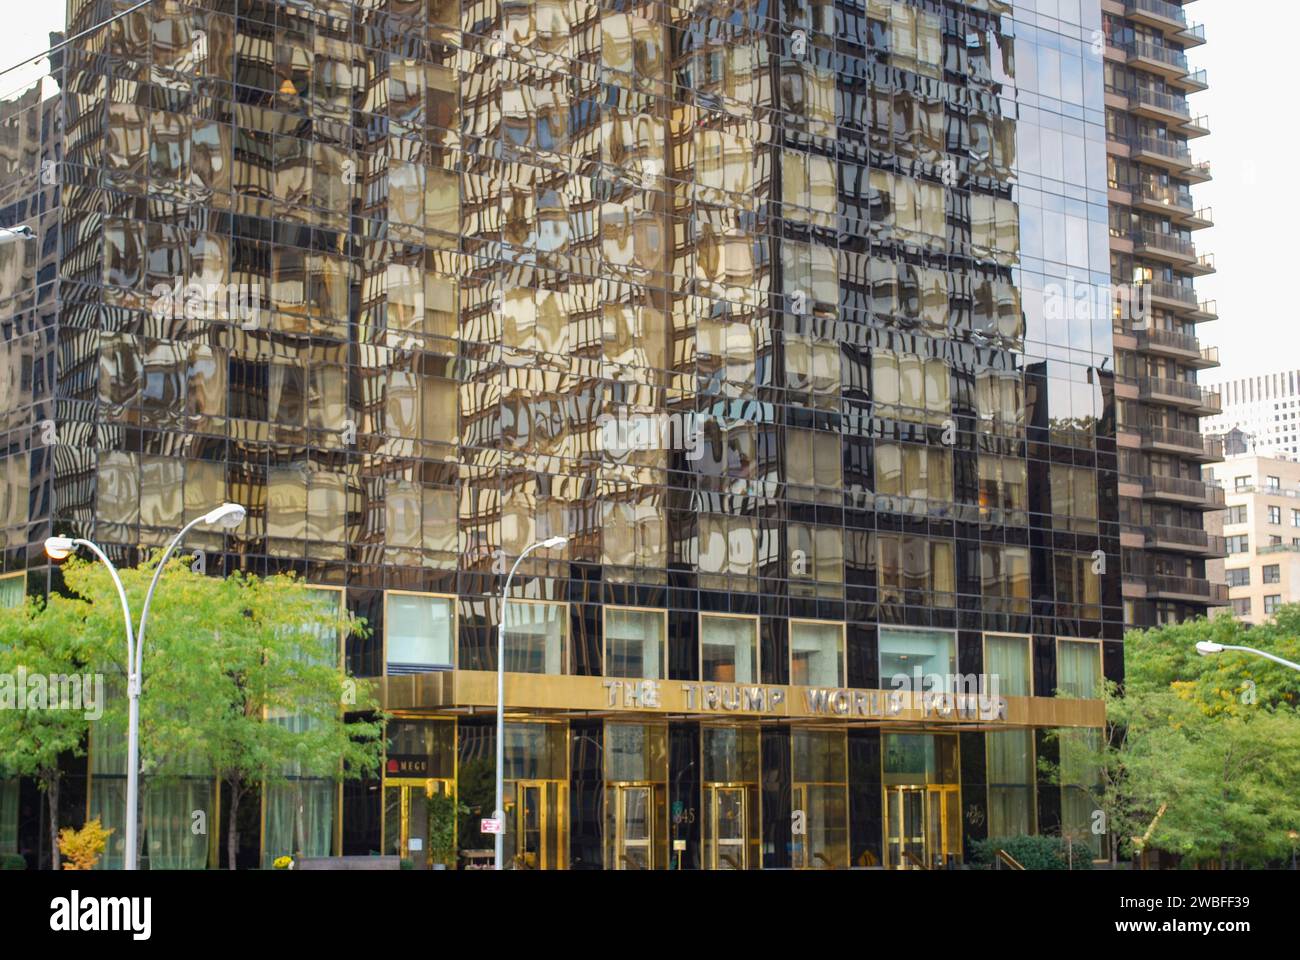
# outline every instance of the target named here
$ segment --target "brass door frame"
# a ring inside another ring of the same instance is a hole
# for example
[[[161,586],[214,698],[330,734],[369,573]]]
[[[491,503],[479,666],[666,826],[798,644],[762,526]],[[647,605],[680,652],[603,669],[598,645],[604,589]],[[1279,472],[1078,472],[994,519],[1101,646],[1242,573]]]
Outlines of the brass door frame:
[[[925,785],[884,785],[885,811],[885,865],[895,869],[909,869],[905,856],[906,848],[916,843],[920,844],[923,862],[928,862],[925,852],[927,841],[926,821],[928,808],[925,797]],[[904,797],[908,794],[916,794],[921,796],[921,814],[920,835],[908,837],[903,831],[904,817]]]
[[[938,798],[938,852],[946,858],[954,830],[960,830],[960,823],[952,824],[949,819],[947,798],[955,795],[960,801],[960,786],[956,784],[896,784],[884,786],[885,828],[885,857],[888,865],[891,858],[891,845],[898,836],[897,863],[891,864],[894,869],[929,869],[936,859],[931,838],[935,835],[932,813],[934,800]],[[905,794],[918,794],[921,798],[921,835],[905,838],[903,834],[894,832],[896,827],[901,831],[903,821],[903,799]],[[904,858],[904,844],[910,846],[919,841],[921,848],[921,865],[907,863]]]
[[[740,835],[738,845],[734,838],[728,838],[728,848],[739,846],[740,852],[740,865],[734,869],[745,870],[749,869],[749,815],[747,790],[754,788],[754,784],[738,783],[708,783],[703,786],[708,798],[707,816],[709,817],[711,852],[710,862],[705,865],[707,869],[715,870],[720,869],[721,838],[718,831],[719,793],[724,792],[738,794],[740,801]]]
[[[960,799],[959,789],[957,785],[942,784],[944,785],[928,785],[927,790],[927,841],[934,828],[930,816],[937,798],[940,821],[938,835],[940,848],[938,852],[946,863],[950,846],[950,834],[953,826],[949,820],[947,799],[951,795]],[[930,850],[927,842],[927,865],[933,864],[935,860],[934,851]],[[956,828],[960,829],[960,821]],[[960,802],[957,808],[960,812]]]
[[[644,839],[633,841],[636,848],[645,850],[646,869],[653,870],[658,868],[655,857],[655,841],[654,818],[655,813],[654,792],[656,786],[663,786],[649,781],[631,781],[609,784],[613,791],[615,810],[615,841],[613,870],[628,870],[624,863],[623,851],[629,846],[626,834],[626,808],[623,802],[624,795],[631,791],[642,791],[646,798],[647,835]]]
[[[538,863],[532,868],[541,870],[562,869],[568,864],[564,848],[568,840],[565,791],[568,785],[562,781],[543,779],[520,779],[514,781],[515,856],[521,859],[524,852],[521,848],[524,838],[524,790],[536,789],[539,800],[538,808],[539,852]],[[556,822],[555,831],[556,849],[552,850],[547,843],[548,829],[553,816]],[[552,810],[547,801],[547,787],[556,787],[556,809]]]
[[[410,793],[412,789],[423,788],[426,798],[432,796],[436,788],[440,785],[444,793],[455,796],[455,782],[448,778],[386,778],[381,785],[381,836],[386,842],[387,834],[387,802],[386,791],[390,788],[400,789],[398,810],[399,814],[398,844],[401,856],[406,859],[412,859],[409,848],[410,834]],[[425,862],[431,853],[427,846],[422,852]]]

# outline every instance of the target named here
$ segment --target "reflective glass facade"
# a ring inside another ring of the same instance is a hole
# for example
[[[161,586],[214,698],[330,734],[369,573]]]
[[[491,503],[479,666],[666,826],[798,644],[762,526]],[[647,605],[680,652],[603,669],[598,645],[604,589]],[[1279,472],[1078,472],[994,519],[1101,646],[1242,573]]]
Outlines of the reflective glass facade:
[[[408,722],[455,723],[423,795],[345,787],[334,824],[336,851],[406,850],[427,791],[449,789],[491,754],[495,731],[470,714],[489,704],[504,575],[528,545],[562,534],[565,546],[532,551],[518,570],[506,623],[507,696],[518,761],[507,806],[518,867],[945,866],[995,820],[1047,831],[1061,822],[1060,787],[1040,783],[1024,752],[1043,742],[1062,638],[1087,644],[1113,680],[1123,670],[1112,318],[1058,308],[1063,286],[1095,291],[1110,282],[1105,123],[1098,0],[806,0],[639,4],[401,0],[181,4],[160,1],[66,50],[56,100],[11,102],[3,130],[7,220],[36,227],[36,241],[0,249],[10,396],[4,452],[5,570],[29,570],[29,590],[45,589],[39,543],[51,531],[93,538],[125,563],[222,499],[249,508],[239,529],[193,535],[210,572],[297,570],[309,584],[336,587],[374,632],[347,642],[349,669],[383,681],[387,705]],[[987,634],[1023,640],[1009,712],[951,733],[952,706],[893,710],[878,697],[920,652],[928,673],[983,675]],[[110,5],[70,0],[69,32],[90,28]],[[986,750],[984,728],[1023,732]],[[1079,727],[1100,722],[1077,689]],[[268,797],[263,822],[289,833]],[[461,851],[491,844],[463,834]]]

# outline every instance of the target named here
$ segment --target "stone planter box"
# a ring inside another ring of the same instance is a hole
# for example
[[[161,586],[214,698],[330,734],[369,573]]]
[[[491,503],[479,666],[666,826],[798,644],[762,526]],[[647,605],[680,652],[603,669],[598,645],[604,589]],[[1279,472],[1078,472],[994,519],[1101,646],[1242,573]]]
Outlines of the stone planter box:
[[[302,858],[295,861],[293,870],[400,870],[400,858],[396,856],[367,856],[354,856]]]

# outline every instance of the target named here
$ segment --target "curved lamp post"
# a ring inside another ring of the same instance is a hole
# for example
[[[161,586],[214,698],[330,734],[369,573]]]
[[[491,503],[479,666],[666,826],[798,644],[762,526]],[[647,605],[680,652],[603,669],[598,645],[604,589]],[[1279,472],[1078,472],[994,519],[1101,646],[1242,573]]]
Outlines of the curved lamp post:
[[[493,816],[498,822],[498,830],[494,836],[494,870],[503,870],[504,836],[503,832],[505,819],[503,777],[504,746],[504,664],[506,616],[511,581],[520,563],[529,553],[538,548],[554,548],[567,544],[567,536],[554,536],[545,540],[532,543],[523,550],[513,565],[503,587],[500,620],[498,630],[497,669],[497,704],[495,810]]]
[[[129,706],[125,847],[125,870],[138,870],[137,848],[139,749],[139,701],[141,689],[142,651],[149,605],[166,561],[187,533],[197,525],[218,525],[231,528],[243,522],[246,510],[238,504],[225,503],[186,525],[171,541],[158,563],[144,603],[138,632],[133,635],[132,618],[127,598],[117,568],[98,545],[86,539],[55,536],[45,539],[45,552],[54,562],[66,559],[79,547],[86,547],[109,569],[122,606],[127,642],[128,696]]]
[[[1253,648],[1244,646],[1220,644],[1212,641],[1201,641],[1196,644],[1196,651],[1203,656],[1213,655],[1226,650],[1249,652],[1300,672],[1300,664],[1290,661],[1269,653]]]

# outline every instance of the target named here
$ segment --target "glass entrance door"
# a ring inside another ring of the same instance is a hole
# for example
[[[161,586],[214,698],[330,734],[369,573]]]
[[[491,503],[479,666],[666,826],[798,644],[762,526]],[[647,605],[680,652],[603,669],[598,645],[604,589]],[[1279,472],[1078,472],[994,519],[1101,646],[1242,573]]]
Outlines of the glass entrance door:
[[[515,798],[513,818],[508,817],[513,835],[513,845],[507,836],[506,848],[514,848],[513,867],[517,869],[559,869],[565,866],[561,844],[564,835],[563,785],[554,781],[536,780],[520,780],[515,782]]]
[[[522,782],[517,785],[518,800],[517,811],[517,852],[522,861],[520,865],[528,869],[547,869],[545,836],[549,818],[544,801],[544,784]]]
[[[909,786],[905,787],[888,787],[886,793],[887,833],[887,866],[897,869],[923,868],[926,862],[925,851],[925,786]]]
[[[958,787],[954,785],[932,785],[927,788],[927,862],[931,869],[944,869],[949,861],[960,848],[960,830],[961,826]]]
[[[614,870],[644,870],[655,869],[652,829],[652,788],[648,786],[620,785],[615,788],[616,813],[615,818],[615,856]]]
[[[745,787],[740,786],[707,786],[708,808],[710,820],[712,841],[706,857],[706,863],[709,869],[744,870],[748,868],[747,853],[747,808]]]
[[[386,854],[395,855],[411,861],[416,869],[428,869],[431,863],[429,810],[428,799],[436,794],[448,794],[451,790],[451,781],[441,779],[415,780],[389,780],[384,783],[384,850]]]
[[[958,856],[957,850],[960,842],[959,795],[957,785],[886,786],[887,866],[894,869],[941,869]]]

